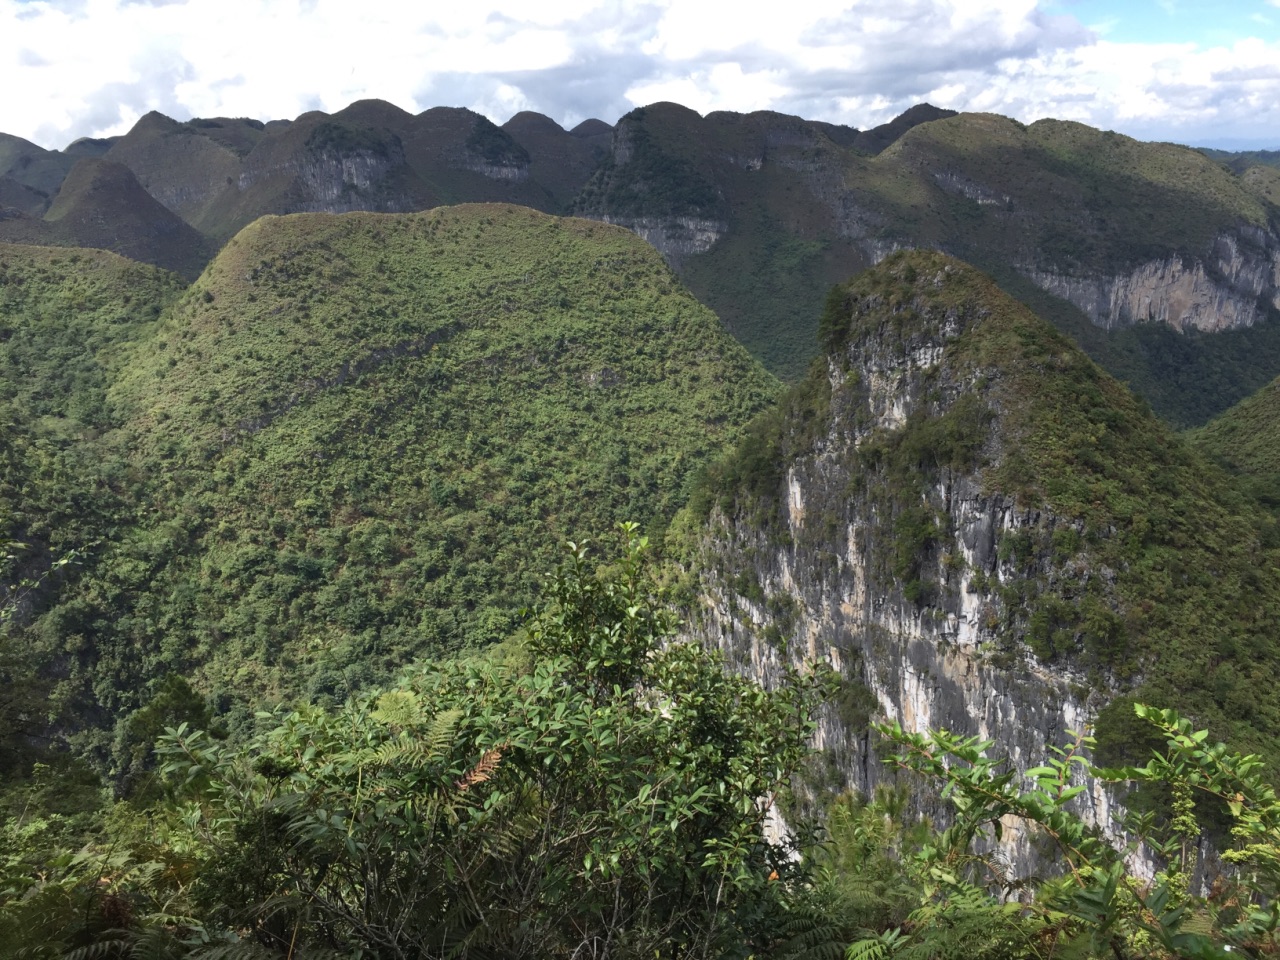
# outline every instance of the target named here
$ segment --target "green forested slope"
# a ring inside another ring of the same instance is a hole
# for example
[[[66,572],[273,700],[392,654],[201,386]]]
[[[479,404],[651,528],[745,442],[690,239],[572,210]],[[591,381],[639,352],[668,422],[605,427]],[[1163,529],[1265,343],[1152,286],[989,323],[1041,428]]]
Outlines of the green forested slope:
[[[227,703],[260,697],[337,697],[406,660],[502,639],[510,633],[559,540],[597,533],[623,517],[658,525],[681,504],[687,477],[776,394],[774,382],[680,285],[653,250],[626,230],[504,206],[463,206],[417,215],[306,215],[263,219],[239,234],[137,349],[109,392],[109,406],[122,426],[105,441],[125,472],[135,522],[106,532],[76,581],[27,633],[64,659],[61,691],[71,715],[93,703],[114,717],[144,701],[144,684],[174,671],[203,670],[202,689]]]
[[[105,428],[110,422],[104,405],[106,389],[123,359],[122,345],[141,337],[159,316],[160,310],[180,294],[183,286],[176,276],[101,250],[54,248],[0,243],[0,397],[17,406],[16,417],[49,417],[64,421],[59,432],[78,434],[89,428]]]
[[[1272,509],[1280,507],[1280,381],[1273,381],[1201,428],[1187,434],[1191,444],[1239,478],[1240,485]]]
[[[5,620],[26,616],[50,595],[75,568],[64,564],[80,550],[132,520],[132,507],[124,493],[128,478],[121,462],[102,454],[100,438],[115,422],[106,403],[106,389],[124,361],[127,345],[153,329],[163,308],[181,295],[182,283],[173,275],[103,251],[0,244],[0,585],[0,774],[7,779],[47,743],[45,736],[59,712],[58,702],[49,700],[49,675],[62,645],[34,645],[5,631]]]
[[[1094,326],[1078,308],[1046,293],[1027,277],[1033,270],[1091,283],[1127,273],[1142,264],[1179,258],[1210,260],[1211,245],[1222,232],[1265,229],[1276,220],[1276,197],[1260,167],[1238,176],[1189,147],[1144,142],[1074,123],[1045,119],[1029,126],[991,114],[961,114],[903,127],[880,154],[867,157],[820,124],[772,113],[698,115],[674,104],[654,104],[620,119],[613,153],[578,197],[578,210],[618,220],[691,218],[718,223],[722,232],[707,251],[678,258],[677,269],[693,290],[771,370],[788,379],[800,378],[814,351],[816,321],[825,290],[894,248],[939,248],[990,271],[1002,286],[1077,340],[1095,360],[1146,398],[1161,416],[1178,426],[1199,424],[1268,381],[1280,370],[1280,317],[1226,333],[1184,335],[1153,323],[1106,330]]]
[[[0,427],[7,432],[0,502],[0,534],[28,546],[16,553],[10,576],[39,576],[43,565],[92,539],[99,520],[92,519],[116,496],[110,465],[95,453],[99,437],[116,423],[106,401],[107,388],[127,359],[127,345],[148,335],[163,309],[183,292],[177,276],[103,251],[0,244]]]
[[[1003,261],[1066,273],[1091,272],[1114,273],[1178,253],[1203,256],[1217,233],[1242,223],[1265,227],[1272,211],[1242,179],[1192,149],[1165,143],[1148,143],[1074,122],[1046,119],[1026,126],[1008,118],[989,114],[963,114],[914,128],[883,153],[875,162],[911,172],[927,188],[915,198],[880,191],[885,200],[908,218],[910,212],[929,213],[924,230],[958,255],[984,250]]]
[[[1080,310],[1043,292],[1035,282],[1071,288],[1078,303],[1092,298],[1097,285],[1157,263],[1140,281],[1158,287],[1177,282],[1178,264],[1204,266],[1204,282],[1227,290],[1232,259],[1250,261],[1234,288],[1244,312],[1266,275],[1280,225],[1280,170],[1263,164],[1226,166],[1189,147],[1140,141],[1077,123],[1046,119],[1028,126],[995,114],[953,114],[921,104],[881,127],[865,132],[771,112],[699,114],[675,103],[655,103],[629,112],[613,130],[598,120],[585,139],[536,114],[519,114],[501,128],[469,110],[437,107],[413,116],[387,102],[367,100],[330,115],[317,111],[270,124],[216,117],[180,123],[152,112],[120,139],[76,148],[88,161],[67,177],[72,153],[54,154],[0,134],[0,197],[0,238],[17,242],[100,246],[195,277],[225,239],[263,214],[311,211],[410,211],[463,202],[508,202],[635,226],[658,245],[684,283],[773,374],[799,380],[814,352],[815,324],[825,290],[898,248],[942,249],[988,271],[1009,291],[1077,340],[1096,361],[1147,399],[1160,416],[1179,428],[1201,424],[1280,374],[1280,314],[1263,303],[1252,327],[1187,335],[1150,321],[1097,330]],[[35,179],[18,177],[16,168],[45,171]]]

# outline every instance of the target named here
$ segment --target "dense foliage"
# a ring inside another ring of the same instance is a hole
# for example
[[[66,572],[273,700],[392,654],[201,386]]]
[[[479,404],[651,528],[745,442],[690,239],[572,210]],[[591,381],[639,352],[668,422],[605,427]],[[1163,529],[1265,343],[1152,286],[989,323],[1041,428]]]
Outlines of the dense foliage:
[[[973,958],[1044,960],[1051,958],[1187,958],[1224,960],[1234,955],[1271,956],[1279,949],[1276,893],[1280,875],[1280,804],[1257,756],[1234,754],[1174,712],[1137,705],[1137,716],[1158,736],[1159,746],[1142,766],[1100,769],[1086,759],[1093,740],[1081,733],[1038,766],[1021,772],[991,753],[994,743],[938,731],[911,733],[894,724],[878,728],[897,751],[889,760],[948,797],[955,822],[937,833],[904,829],[901,805],[885,794],[865,806],[847,805],[837,818],[832,868],[871,839],[874,851],[895,850],[893,859],[877,860],[875,852],[850,869],[831,869],[818,880],[830,903],[861,904],[862,932],[847,954],[850,960]],[[1174,797],[1171,817],[1127,815],[1123,822],[1104,825],[1113,842],[1082,821],[1072,800],[1104,783],[1161,787]],[[1035,875],[1012,873],[992,848],[1002,836],[1018,832],[1040,846],[1044,864]],[[1232,836],[1221,854],[1227,869],[1206,862],[1202,823],[1197,815],[1203,801],[1226,810]]]
[[[1039,288],[1012,269],[983,258],[972,258],[970,262],[991,274],[1000,287],[1073,340],[1096,363],[1148,403],[1154,413],[1171,426],[1179,429],[1199,426],[1266,386],[1280,367],[1280,313],[1262,302],[1263,320],[1255,325],[1214,332],[1180,331],[1161,323],[1140,323],[1107,330],[1095,324],[1074,305]]]
[[[1280,402],[1280,382],[1274,380],[1200,429],[1189,434],[1190,443],[1240,478],[1241,485],[1260,501],[1273,510],[1280,508],[1280,439],[1277,435],[1280,424],[1277,407]]]
[[[145,946],[169,956],[296,956],[322,950],[376,957],[743,957],[776,945],[788,894],[799,867],[789,844],[769,841],[764,829],[772,803],[807,750],[822,674],[794,675],[773,691],[725,673],[717,655],[672,639],[672,621],[646,570],[646,542],[630,524],[617,560],[604,567],[579,543],[549,583],[546,602],[527,623],[527,645],[513,657],[417,665],[392,689],[355,698],[333,711],[312,707],[261,716],[257,735],[233,744],[181,725],[160,742],[170,796],[144,815],[119,806],[80,854],[57,848],[59,820],[19,816],[5,823],[6,854],[0,866],[0,957],[31,949],[46,957],[97,943],[108,956]]]
[[[268,219],[246,230],[159,321],[120,327],[133,342],[80,388],[104,432],[74,444],[64,453],[96,464],[60,491],[94,510],[62,518],[53,552],[82,551],[76,574],[16,638],[57,662],[59,712],[66,727],[101,726],[145,705],[168,674],[204,669],[196,686],[224,710],[236,703],[301,695],[336,702],[413,658],[499,641],[513,632],[550,557],[548,539],[577,537],[628,516],[658,529],[682,502],[687,478],[771,398],[777,386],[678,283],[653,251],[625,230],[505,207],[457,207],[416,216],[349,215]],[[38,420],[44,366],[27,366],[11,386]],[[15,357],[40,319],[18,312],[8,354]],[[11,510],[48,509],[14,483],[8,495]],[[131,752],[127,743],[98,736],[97,749]],[[78,336],[74,323],[56,335]],[[26,527],[12,539],[32,542]]]

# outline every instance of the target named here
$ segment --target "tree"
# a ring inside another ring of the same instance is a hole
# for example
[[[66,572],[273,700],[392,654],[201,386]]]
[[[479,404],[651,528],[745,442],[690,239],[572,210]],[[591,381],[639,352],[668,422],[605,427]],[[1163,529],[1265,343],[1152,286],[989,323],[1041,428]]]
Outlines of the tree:
[[[282,954],[304,947],[360,948],[380,957],[686,957],[747,955],[770,940],[796,860],[786,844],[770,842],[763,830],[769,806],[806,753],[823,677],[797,674],[771,692],[726,671],[716,654],[674,639],[674,625],[646,570],[648,543],[626,524],[619,560],[597,571],[586,545],[574,545],[548,586],[547,601],[527,622],[527,657],[418,665],[393,689],[353,700],[336,713],[308,707],[270,718],[265,732],[241,747],[180,727],[162,744],[166,771],[186,798],[179,815],[204,853],[194,896],[198,911],[223,928],[247,930],[258,943]]]

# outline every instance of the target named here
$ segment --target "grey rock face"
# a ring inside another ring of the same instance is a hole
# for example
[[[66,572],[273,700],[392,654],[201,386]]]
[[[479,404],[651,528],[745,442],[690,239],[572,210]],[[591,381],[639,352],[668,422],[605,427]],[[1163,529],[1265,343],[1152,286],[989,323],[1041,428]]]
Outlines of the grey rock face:
[[[1256,228],[1243,228],[1219,235],[1204,258],[1170,258],[1149,262],[1124,275],[1077,277],[1027,267],[1021,271],[1042,288],[1075,304],[1097,325],[1110,329],[1141,323],[1162,323],[1180,331],[1195,329],[1206,333],[1251,326],[1263,318],[1265,303],[1280,310],[1280,237]]]
[[[374,195],[390,173],[404,164],[403,154],[396,149],[383,155],[366,150],[348,151],[322,150],[305,160],[291,159],[282,163],[263,166],[249,164],[239,176],[237,187],[243,192],[267,177],[290,177],[297,185],[295,197],[283,212],[320,212],[337,213],[371,209],[392,212],[408,209],[405,199],[392,194],[382,198]]]
[[[653,216],[627,217],[602,214],[591,218],[629,229],[657,249],[670,264],[677,267],[689,256],[709,251],[729,228],[723,221],[691,217],[661,217]]]
[[[1084,677],[1040,663],[1025,647],[1011,656],[998,635],[1005,611],[1000,588],[1028,571],[1001,546],[1007,538],[1032,529],[1044,532],[1069,523],[985,488],[978,471],[940,470],[936,481],[922,491],[888,495],[922,499],[941,517],[937,538],[924,554],[919,578],[935,585],[924,599],[911,599],[885,557],[895,533],[884,494],[855,476],[857,449],[877,435],[902,430],[915,412],[948,407],[964,395],[983,391],[987,373],[958,379],[946,368],[946,344],[962,332],[964,322],[942,317],[931,332],[886,346],[856,345],[849,363],[828,361],[832,416],[807,453],[789,461],[773,517],[728,517],[715,510],[705,533],[701,561],[701,596],[687,628],[691,637],[722,650],[731,666],[768,684],[776,681],[784,662],[826,661],[841,675],[848,690],[821,716],[816,741],[844,786],[868,794],[897,775],[878,758],[867,715],[898,722],[913,732],[937,727],[990,740],[1022,770],[1036,765],[1090,722],[1098,704],[1082,697]],[[1027,870],[1045,855],[1035,840],[1010,823],[998,851],[1016,870]],[[1117,820],[1114,798],[1098,785],[1078,797],[1078,810],[1088,821],[1106,829]],[[947,805],[937,797],[916,796],[917,811],[945,823]],[[984,451],[992,459],[1002,454],[998,409]],[[1051,577],[1079,574],[1046,557],[1030,561]]]

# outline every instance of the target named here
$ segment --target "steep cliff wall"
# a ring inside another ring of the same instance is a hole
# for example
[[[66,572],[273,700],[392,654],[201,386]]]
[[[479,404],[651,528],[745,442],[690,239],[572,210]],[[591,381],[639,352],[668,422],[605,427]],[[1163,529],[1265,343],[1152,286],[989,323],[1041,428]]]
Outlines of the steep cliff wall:
[[[823,327],[829,354],[783,408],[712,474],[700,508],[708,513],[697,551],[698,601],[689,622],[692,634],[722,649],[733,665],[768,681],[785,658],[827,660],[845,681],[818,730],[827,763],[822,786],[869,791],[892,774],[880,762],[866,721],[880,715],[914,730],[938,727],[994,740],[1018,768],[1035,766],[1073,731],[1097,723],[1109,763],[1136,745],[1117,741],[1111,700],[1121,691],[1188,711],[1222,732],[1276,748],[1275,729],[1246,721],[1215,686],[1242,666],[1229,652],[1245,638],[1270,663],[1277,654],[1255,631],[1226,612],[1248,601],[1232,584],[1212,585],[1265,559],[1258,535],[1214,500],[1232,500],[1201,464],[1114,382],[1062,338],[974,271],[937,253],[894,254],[830,303]],[[1099,827],[1114,823],[1115,799],[1098,787],[1080,797],[1081,812]],[[1009,832],[1002,852],[1019,865],[1035,861],[1035,839]],[[1222,537],[1242,538],[1235,558],[1220,553]],[[1277,597],[1275,577],[1265,577],[1256,596]],[[937,798],[922,797],[923,812],[943,813]],[[1204,564],[1207,576],[1170,563]]]
[[[678,268],[689,256],[709,251],[728,229],[727,223],[719,220],[684,216],[646,216],[630,217],[601,214],[595,219],[627,228],[655,247],[672,266]]]
[[[1259,229],[1246,227],[1220,234],[1203,258],[1173,257],[1147,262],[1128,272],[1115,275],[1072,276],[1036,268],[1023,268],[1022,272],[1042,288],[1075,304],[1095,323],[1108,329],[1144,322],[1159,322],[1180,331],[1191,329],[1212,332],[1251,326],[1265,318],[1266,304],[1280,311],[1280,235]]]

